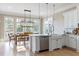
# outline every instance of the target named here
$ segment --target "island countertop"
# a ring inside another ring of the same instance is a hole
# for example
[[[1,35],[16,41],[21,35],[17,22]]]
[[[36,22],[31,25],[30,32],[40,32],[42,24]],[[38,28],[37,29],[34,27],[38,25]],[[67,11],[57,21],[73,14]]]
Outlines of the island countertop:
[[[29,36],[50,36],[47,34],[32,34]]]

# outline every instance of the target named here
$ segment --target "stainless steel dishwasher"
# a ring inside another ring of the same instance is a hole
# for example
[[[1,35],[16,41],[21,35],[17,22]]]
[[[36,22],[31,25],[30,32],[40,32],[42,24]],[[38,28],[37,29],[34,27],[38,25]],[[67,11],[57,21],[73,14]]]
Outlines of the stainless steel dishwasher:
[[[46,50],[49,49],[49,36],[40,36],[40,51]]]

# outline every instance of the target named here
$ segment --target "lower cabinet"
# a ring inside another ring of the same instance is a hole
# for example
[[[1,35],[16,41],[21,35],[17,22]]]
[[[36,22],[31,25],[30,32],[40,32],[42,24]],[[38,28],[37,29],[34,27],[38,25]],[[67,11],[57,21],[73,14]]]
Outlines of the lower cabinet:
[[[78,36],[76,43],[77,46],[76,47],[77,52],[79,52],[79,38]]]
[[[62,37],[63,41],[62,39],[63,43],[63,46],[69,46],[69,35],[66,35]]]
[[[51,51],[58,48],[62,48],[62,39],[59,38],[59,39],[54,38],[56,39],[52,38],[50,38],[49,41],[49,50]]]
[[[52,47],[53,49],[62,48],[62,39],[55,39],[57,40],[52,40]]]
[[[57,42],[57,48],[62,48],[62,43],[63,39],[58,39]]]
[[[52,46],[52,49],[56,49],[57,47],[57,41],[52,39],[52,44],[51,42]]]
[[[50,51],[51,51],[58,48],[62,48],[62,46],[66,46],[74,49],[78,51],[79,53],[79,37],[74,35],[68,35],[64,36],[60,39],[59,40],[57,36],[57,38],[52,37],[52,39],[50,36],[49,43],[49,47]]]
[[[66,35],[62,37],[62,42],[61,40],[62,44],[57,44],[60,45],[65,46],[75,49],[77,48],[77,40],[76,42],[77,38],[74,36],[72,36]]]
[[[65,42],[65,46],[69,47],[70,45],[70,43],[69,36],[66,36]]]
[[[66,36],[62,36],[62,46],[65,46],[66,44]]]
[[[76,49],[76,41],[77,39],[73,37],[70,37],[69,40],[69,47]]]
[[[64,40],[65,44],[64,45],[68,47],[76,49],[76,39],[77,41],[76,37],[66,36]]]

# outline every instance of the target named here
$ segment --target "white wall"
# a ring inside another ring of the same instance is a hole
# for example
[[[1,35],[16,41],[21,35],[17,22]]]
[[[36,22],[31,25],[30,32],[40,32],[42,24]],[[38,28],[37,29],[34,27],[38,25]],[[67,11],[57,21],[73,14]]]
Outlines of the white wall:
[[[79,5],[77,5],[77,18],[79,24]]]
[[[64,32],[64,18],[62,13],[58,13],[60,14],[56,14],[55,17],[54,24],[53,23],[53,16],[48,18],[47,22],[51,24],[53,24],[52,28],[54,25],[54,34],[63,34]],[[43,29],[45,34],[45,31],[46,27],[45,29],[46,24],[44,24],[44,28]],[[51,28],[49,29],[50,28],[46,28],[48,29],[53,31],[53,29]],[[44,21],[46,22],[45,19]],[[49,21],[48,22],[48,20],[49,20]]]
[[[54,34],[63,34],[64,32],[64,18],[62,14],[63,13],[58,13],[60,14],[55,15],[54,26]]]

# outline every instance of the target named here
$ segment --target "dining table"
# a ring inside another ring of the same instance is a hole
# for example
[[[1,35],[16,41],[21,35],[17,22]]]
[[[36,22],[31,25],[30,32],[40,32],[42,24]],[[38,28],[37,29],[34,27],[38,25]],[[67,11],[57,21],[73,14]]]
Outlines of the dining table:
[[[20,41],[24,41],[24,43],[27,39],[28,37],[29,39],[29,35],[25,34],[27,35],[21,33],[17,33],[12,36],[16,39],[14,39],[15,45],[17,45],[17,42]]]

